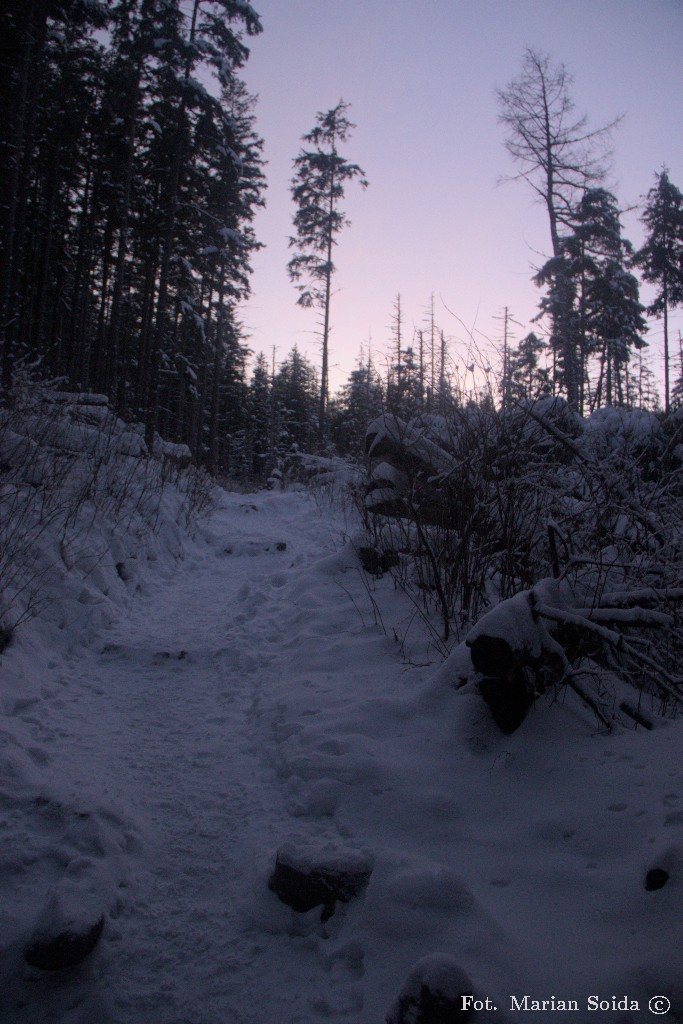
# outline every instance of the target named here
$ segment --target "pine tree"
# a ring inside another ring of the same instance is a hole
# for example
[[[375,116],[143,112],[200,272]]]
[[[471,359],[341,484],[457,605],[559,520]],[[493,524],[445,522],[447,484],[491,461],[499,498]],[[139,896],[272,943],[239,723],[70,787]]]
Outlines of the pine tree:
[[[318,418],[318,442],[322,445],[325,433],[328,384],[331,284],[335,269],[332,256],[340,231],[348,222],[338,205],[344,196],[345,183],[356,178],[364,189],[368,184],[363,171],[357,164],[350,163],[338,153],[338,145],[347,141],[354,126],[346,119],[347,104],[340,100],[336,107],[317,115],[317,123],[311,132],[303,136],[303,141],[315,148],[302,149],[294,161],[295,173],[290,190],[297,208],[294,218],[296,235],[290,239],[290,246],[298,250],[288,265],[289,276],[295,283],[306,277],[306,283],[297,284],[300,295],[297,303],[305,307],[314,306],[322,310],[322,358]]]
[[[647,309],[648,314],[663,318],[664,344],[665,412],[670,410],[670,370],[669,311],[683,303],[683,194],[670,180],[666,168],[656,178],[656,184],[648,193],[646,206],[642,220],[648,230],[647,240],[635,256],[635,264],[642,268],[644,280],[658,286],[658,293],[654,301]]]

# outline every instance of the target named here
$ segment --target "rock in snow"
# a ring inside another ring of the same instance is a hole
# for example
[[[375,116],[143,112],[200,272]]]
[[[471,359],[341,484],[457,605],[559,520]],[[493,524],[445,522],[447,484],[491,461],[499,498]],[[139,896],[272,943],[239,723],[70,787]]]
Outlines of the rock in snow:
[[[24,955],[26,961],[30,966],[49,971],[66,969],[77,965],[94,949],[101,935],[104,925],[104,915],[83,932],[66,931],[50,936],[35,939],[27,948]]]
[[[33,967],[48,971],[61,970],[75,966],[85,959],[96,946],[104,928],[104,915],[87,923],[75,919],[70,915],[64,913],[63,908],[53,900],[46,911],[45,918],[37,925],[31,940],[24,953],[25,962]]]
[[[368,573],[375,576],[381,576],[390,569],[398,565],[400,560],[397,552],[393,550],[389,550],[383,551],[371,546],[363,546],[358,549],[358,553],[363,569]]]
[[[80,858],[71,863],[65,875],[49,897],[35,925],[31,939],[24,953],[24,959],[30,966],[49,971],[61,970],[75,966],[87,957],[97,945],[104,928],[103,895],[98,893],[96,876],[91,871],[91,865],[87,858]]]
[[[372,858],[356,850],[338,848],[328,844],[320,847],[300,847],[293,844],[286,844],[278,850],[274,872],[269,879],[269,888],[276,893],[281,900],[297,912],[304,913],[322,904],[321,921],[326,922],[334,913],[337,901],[346,902],[358,895],[367,886],[372,872],[373,862]]]
[[[472,983],[465,971],[461,969],[453,958],[446,954],[435,953],[420,960],[413,968],[404,983],[397,999],[386,1017],[386,1024],[452,1024],[470,1019],[472,1009],[463,1007],[463,996],[472,995]]]
[[[652,868],[647,873],[645,883],[645,887],[647,891],[655,891],[661,889],[669,879],[669,875],[667,871],[661,868]]]

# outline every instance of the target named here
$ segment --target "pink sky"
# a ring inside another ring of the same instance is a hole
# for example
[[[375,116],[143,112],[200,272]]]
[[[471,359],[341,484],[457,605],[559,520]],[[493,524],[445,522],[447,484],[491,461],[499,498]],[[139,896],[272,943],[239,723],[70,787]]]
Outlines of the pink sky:
[[[268,183],[267,206],[256,222],[257,237],[267,246],[254,259],[253,296],[243,311],[252,349],[282,359],[295,343],[318,364],[317,312],[301,310],[286,272],[293,212],[289,191],[293,160],[317,113],[345,99],[357,128],[342,152],[365,169],[371,185],[365,192],[350,184],[344,208],[351,222],[337,246],[331,339],[332,389],[343,383],[370,336],[378,364],[387,345],[393,301],[400,291],[409,335],[420,325],[432,292],[435,296],[437,320],[450,339],[450,354],[459,365],[466,359],[467,332],[459,320],[481,340],[498,338],[501,328],[496,318],[507,305],[523,326],[515,328],[518,339],[529,331],[540,294],[530,281],[532,265],[541,263],[549,247],[547,219],[524,183],[497,183],[513,170],[497,120],[496,91],[517,74],[527,45],[548,53],[572,72],[577,114],[587,113],[593,127],[625,114],[614,136],[613,188],[623,207],[639,204],[664,164],[675,184],[683,190],[683,142],[681,104],[683,93],[683,4],[678,0],[486,0],[343,0],[253,0],[264,24],[264,33],[251,41],[251,56],[244,73],[249,89],[258,94],[257,129],[264,136]],[[661,323],[653,322],[648,338],[652,368],[661,379]],[[624,217],[626,236],[639,246],[644,236],[636,211]],[[674,318],[674,338],[683,324],[680,310]]]

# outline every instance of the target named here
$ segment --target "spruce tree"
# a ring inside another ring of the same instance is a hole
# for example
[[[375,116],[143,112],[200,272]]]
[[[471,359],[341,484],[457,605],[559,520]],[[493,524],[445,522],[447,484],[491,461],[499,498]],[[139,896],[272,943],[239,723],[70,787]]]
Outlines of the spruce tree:
[[[532,331],[518,342],[517,348],[511,349],[508,359],[509,397],[512,404],[519,401],[536,399],[549,392],[550,386],[547,370],[540,366],[540,359],[547,348],[547,344]]]
[[[592,188],[584,193],[575,211],[573,233],[563,241],[577,295],[580,353],[584,376],[588,357],[592,355],[598,360],[599,374],[594,401],[596,405],[628,404],[626,374],[633,350],[644,347],[643,334],[647,327],[643,318],[644,307],[640,304],[638,281],[628,269],[633,251],[632,244],[622,236],[619,208],[616,197],[604,188]]]
[[[171,439],[186,442],[213,467],[224,461],[223,435],[236,429],[229,405],[241,410],[245,350],[240,333],[237,305],[248,293],[251,255],[258,245],[251,225],[264,188],[260,141],[253,128],[253,103],[237,73],[249,54],[242,37],[259,32],[261,26],[253,8],[240,0],[11,0],[0,9],[2,40],[0,94],[8,114],[0,129],[0,346],[5,386],[11,384],[13,363],[24,355],[46,375],[62,377],[71,389],[104,391],[118,413],[145,422],[150,443],[157,426]]]
[[[273,457],[274,448],[273,441],[273,405],[271,381],[268,364],[264,353],[258,353],[252,373],[247,396],[246,426],[247,434],[247,445],[250,457],[250,474],[257,479],[263,479],[271,467],[269,463]]]
[[[678,356],[679,370],[678,375],[673,387],[671,397],[671,404],[672,408],[680,408],[683,404],[683,339],[679,330],[678,342],[679,350]]]
[[[301,354],[295,346],[284,360],[274,378],[272,387],[273,403],[277,435],[277,451],[280,456],[291,451],[302,451],[309,452],[314,449],[316,436],[316,410],[319,406],[319,388],[314,367],[305,356]]]
[[[549,260],[536,276],[537,283],[549,285],[548,293],[541,302],[541,309],[553,312],[552,303],[556,300],[557,264],[561,263],[566,296],[571,299],[571,308],[566,312],[575,338],[579,412],[583,412],[587,399],[586,388],[589,383],[589,359],[596,359],[600,368],[593,403],[628,404],[626,373],[633,349],[644,346],[642,335],[646,328],[642,314],[645,308],[640,304],[638,281],[628,269],[632,255],[632,246],[622,235],[618,204],[615,196],[603,187],[585,189],[566,225],[572,232],[563,234],[560,240],[560,255]]]
[[[365,436],[369,423],[381,414],[384,408],[384,398],[381,380],[370,360],[365,361],[361,354],[345,385],[341,389],[336,405],[337,414],[332,425],[332,436],[337,449],[341,454],[359,458],[364,452]]]

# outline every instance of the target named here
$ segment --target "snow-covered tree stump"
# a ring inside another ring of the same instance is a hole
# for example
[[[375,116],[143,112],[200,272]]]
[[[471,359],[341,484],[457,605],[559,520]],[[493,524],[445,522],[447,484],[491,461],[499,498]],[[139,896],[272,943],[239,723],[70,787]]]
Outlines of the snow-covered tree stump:
[[[529,592],[523,592],[497,606],[481,618],[465,638],[474,669],[481,675],[479,686],[481,695],[491,712],[492,717],[503,733],[510,734],[520,726],[533,702],[537,687],[536,683],[539,670],[544,659],[548,661],[548,645],[544,627],[534,617],[534,604]],[[546,588],[551,588],[557,601],[560,587],[554,580],[545,581]]]

